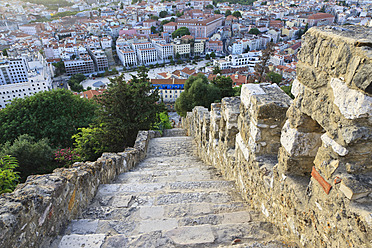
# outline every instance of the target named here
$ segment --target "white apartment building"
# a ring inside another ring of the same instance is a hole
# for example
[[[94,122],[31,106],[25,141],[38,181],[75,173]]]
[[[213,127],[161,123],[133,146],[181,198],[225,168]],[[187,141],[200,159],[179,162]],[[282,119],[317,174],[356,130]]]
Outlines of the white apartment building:
[[[28,81],[28,67],[27,62],[23,59],[4,59],[0,60],[0,85],[13,84],[15,83],[26,82]]]
[[[204,53],[204,46],[205,48],[204,42],[195,42],[194,45],[194,55],[200,55]]]
[[[136,52],[129,46],[120,46],[118,45],[117,44],[116,49],[118,56],[124,67],[129,67],[136,66],[138,65],[137,56]]]
[[[173,44],[174,50],[174,54],[176,55],[177,53],[181,55],[181,56],[186,54],[190,54],[191,52],[191,48],[190,44],[182,44],[177,42]]]
[[[153,41],[153,43],[158,55],[158,58],[159,62],[164,63],[169,61],[171,59],[169,58],[174,56],[174,49],[172,44],[166,43],[165,39],[160,41]]]
[[[66,61],[64,61],[65,68],[66,70],[66,74],[69,76],[76,74],[89,74],[94,72],[95,71],[94,67],[94,63],[92,58],[89,55],[85,54],[84,55],[80,55],[80,58],[78,59]]]
[[[112,38],[109,36],[101,38],[100,42],[101,44],[102,49],[111,48],[112,44]]]
[[[143,49],[139,49],[137,50],[139,63],[143,65],[147,65],[154,64],[158,63],[157,56],[157,50],[154,48],[145,48]]]
[[[242,54],[243,52],[243,43],[239,41],[240,42],[234,42],[232,45],[231,49],[231,53],[234,55]]]
[[[260,58],[262,54],[261,51],[257,51],[259,52],[251,52],[245,53],[238,55],[230,55],[225,57],[225,59],[215,60],[213,61],[214,66],[218,66],[221,70],[226,69],[238,68],[242,68],[247,67],[250,73],[254,71],[253,67],[254,68],[256,64],[256,63],[260,62]]]
[[[88,52],[91,57],[93,60],[95,68],[96,71],[101,72],[106,71],[104,70],[108,69],[108,60],[106,54],[101,50],[94,50],[88,49]]]

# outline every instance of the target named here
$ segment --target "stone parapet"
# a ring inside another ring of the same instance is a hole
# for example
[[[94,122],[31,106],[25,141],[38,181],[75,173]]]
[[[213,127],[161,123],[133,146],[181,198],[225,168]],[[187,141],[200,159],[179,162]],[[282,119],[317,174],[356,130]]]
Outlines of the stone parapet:
[[[210,113],[206,108],[196,107],[182,122],[189,135],[194,137],[198,147],[198,154],[201,159],[219,169],[222,175],[236,182],[244,199],[254,207],[260,210],[267,219],[277,225],[281,231],[282,235],[304,247],[372,247],[372,241],[372,64],[372,28],[348,27],[347,29],[339,27],[323,27],[310,29],[304,36],[303,47],[300,52],[296,79],[293,84],[292,93],[296,98],[292,101],[278,86],[264,83],[243,85],[240,98],[225,98],[218,104],[212,104]]]
[[[77,218],[81,212],[91,201],[95,195],[99,185],[111,182],[118,175],[129,170],[145,157],[149,140],[160,135],[154,131],[139,131],[135,144],[133,148],[127,148],[123,153],[104,153],[96,162],[75,163],[72,168],[61,168],[54,170],[52,174],[29,176],[25,183],[18,185],[14,192],[5,194],[0,197],[0,246],[5,247],[50,247],[50,243],[71,220]]]

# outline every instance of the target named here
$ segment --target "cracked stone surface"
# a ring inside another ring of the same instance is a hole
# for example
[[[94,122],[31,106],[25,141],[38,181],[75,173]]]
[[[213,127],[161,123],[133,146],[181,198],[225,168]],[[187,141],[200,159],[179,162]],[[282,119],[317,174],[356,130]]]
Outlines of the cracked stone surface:
[[[58,248],[97,247],[228,247],[232,245],[236,247],[295,247],[282,243],[274,226],[264,221],[260,214],[250,209],[237,192],[233,181],[223,180],[218,172],[213,168],[205,164],[194,155],[194,148],[191,137],[186,137],[183,130],[168,131],[166,137],[156,138],[150,141],[147,156],[136,168],[129,172],[121,174],[110,184],[101,185],[95,197],[87,209],[83,210],[80,218],[72,221],[61,236],[56,239],[52,247]]]

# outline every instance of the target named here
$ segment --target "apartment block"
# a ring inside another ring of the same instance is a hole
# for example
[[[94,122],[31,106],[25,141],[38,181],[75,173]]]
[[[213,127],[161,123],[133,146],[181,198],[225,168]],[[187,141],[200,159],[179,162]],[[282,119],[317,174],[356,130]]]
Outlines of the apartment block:
[[[136,53],[132,47],[127,45],[121,46],[118,45],[117,44],[116,49],[118,56],[124,67],[128,67],[137,66],[138,64],[137,58],[137,54]]]
[[[66,74],[69,76],[76,74],[89,74],[94,72],[95,71],[94,62],[92,58],[87,54],[80,55],[80,58],[78,59],[66,61],[64,61],[65,68],[66,70]]]
[[[27,82],[28,80],[28,67],[27,62],[23,59],[2,59],[4,60],[0,60],[0,85],[11,84],[23,82]]]
[[[108,69],[108,60],[106,54],[101,50],[94,50],[88,49],[88,52],[92,59],[93,59],[95,70],[99,72],[106,71],[104,70]]]
[[[218,28],[222,26],[222,23],[224,19],[224,15],[216,15],[211,17],[210,17],[203,20],[197,19],[193,19],[179,20],[177,24],[177,28],[183,27],[187,27],[189,30],[191,35],[195,37],[196,38],[205,38],[209,37],[214,33],[216,32]]]
[[[174,49],[172,44],[166,43],[166,41],[164,40],[159,40],[161,41],[157,41],[153,42],[155,48],[157,52],[159,62],[164,63],[167,61],[169,61],[170,57],[174,57]]]

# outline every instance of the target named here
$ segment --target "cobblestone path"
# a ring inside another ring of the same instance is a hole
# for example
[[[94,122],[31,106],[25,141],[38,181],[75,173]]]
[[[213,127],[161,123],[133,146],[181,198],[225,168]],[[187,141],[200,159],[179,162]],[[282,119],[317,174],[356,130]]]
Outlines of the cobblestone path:
[[[147,157],[134,170],[119,175],[117,179],[110,184],[101,185],[96,196],[89,206],[78,219],[72,221],[63,234],[55,243],[56,247],[64,248],[87,247],[91,248],[106,247],[251,247],[263,247],[267,248],[288,247],[277,240],[277,234],[275,229],[270,223],[264,222],[258,213],[253,211],[244,203],[235,189],[234,182],[223,180],[213,168],[203,163],[194,155],[191,137],[184,136],[183,129],[174,129],[166,133],[167,137],[155,138],[150,141]]]

